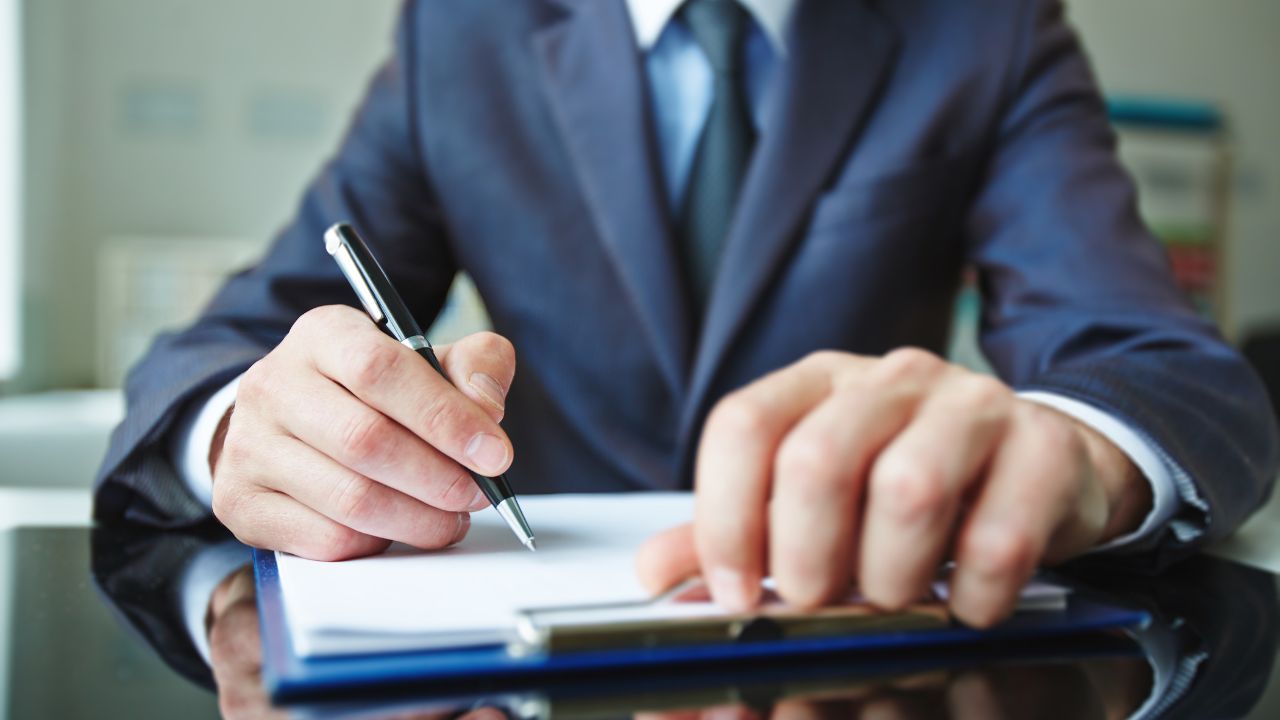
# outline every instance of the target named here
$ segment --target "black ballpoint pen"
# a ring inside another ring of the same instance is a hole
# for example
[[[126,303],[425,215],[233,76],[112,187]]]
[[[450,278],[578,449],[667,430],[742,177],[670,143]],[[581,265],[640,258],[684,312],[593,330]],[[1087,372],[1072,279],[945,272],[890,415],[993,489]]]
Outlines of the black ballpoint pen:
[[[325,234],[325,246],[356,293],[361,303],[376,325],[383,326],[402,344],[418,353],[446,380],[452,382],[436,356],[430,344],[396,291],[382,268],[354,228],[348,224],[339,223],[333,226]],[[535,550],[534,536],[504,475],[490,478],[469,470],[473,479],[520,541],[530,550]]]

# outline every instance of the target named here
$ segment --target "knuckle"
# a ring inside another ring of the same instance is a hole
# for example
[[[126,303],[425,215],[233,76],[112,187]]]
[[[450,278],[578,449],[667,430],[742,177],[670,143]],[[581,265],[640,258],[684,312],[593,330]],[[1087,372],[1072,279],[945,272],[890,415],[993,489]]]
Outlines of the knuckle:
[[[262,522],[252,514],[252,492],[233,490],[219,491],[215,485],[212,502],[214,515],[232,534],[238,541],[247,546],[274,550],[281,549],[273,539],[263,532]]]
[[[965,404],[975,408],[999,411],[1007,407],[1013,396],[1012,391],[1005,385],[993,377],[975,374],[968,377],[963,381],[961,395]]]
[[[441,509],[452,511],[461,511],[468,508],[476,494],[477,488],[470,475],[458,465],[455,470],[455,475],[448,483],[440,494],[438,502]]]
[[[879,462],[873,470],[871,478],[871,493],[878,506],[883,507],[898,521],[915,522],[932,519],[940,515],[948,500],[946,475],[940,468],[928,462],[888,458]]]
[[[967,543],[967,554],[974,569],[983,577],[1020,577],[1028,573],[1037,561],[1035,544],[1030,534],[1019,528],[1011,526],[990,529]]]
[[[500,358],[506,362],[515,358],[515,352],[513,344],[505,337],[493,332],[485,331],[478,333],[474,336],[477,349],[483,353]]]
[[[442,515],[438,521],[423,523],[421,530],[422,534],[420,538],[415,544],[424,549],[439,549],[452,545],[461,529],[463,514],[450,513]]]
[[[295,323],[294,327],[304,330],[332,328],[336,325],[342,325],[350,322],[353,317],[358,317],[359,313],[352,308],[345,305],[338,305],[334,304],[315,307],[302,314]]]
[[[294,322],[285,338],[286,341],[314,336],[324,333],[326,328],[331,328],[335,322],[339,322],[339,314],[334,306],[320,306],[309,310],[301,314]]]
[[[271,392],[270,367],[272,363],[272,356],[269,354],[249,367],[242,376],[236,391],[236,404],[257,404],[272,396]]]
[[[319,326],[324,324],[324,318],[331,314],[329,306],[323,306],[310,309],[298,316],[290,329],[289,335],[298,334],[304,334],[314,327]]]
[[[211,509],[214,516],[222,525],[234,531],[234,512],[235,500],[230,497],[230,492],[221,486],[225,483],[215,483],[212,494]]]
[[[359,532],[347,526],[335,523],[329,523],[319,534],[315,540],[315,544],[309,555],[312,559],[329,562],[339,561],[358,557],[366,553],[366,536]]]
[[[239,474],[239,469],[243,467],[251,467],[252,460],[251,437],[247,437],[244,431],[233,421],[224,440],[222,448],[218,455],[214,484],[215,488],[219,485],[224,477],[231,478]]]
[[[1085,452],[1085,444],[1082,436],[1078,433],[1070,420],[1051,409],[1028,404],[1023,420],[1026,427],[1040,443],[1047,457],[1061,457],[1061,455],[1073,455]]]
[[[391,435],[390,421],[383,416],[375,413],[362,413],[349,418],[345,421],[341,433],[341,449],[345,458],[354,463],[365,465],[378,463],[386,458]]]
[[[718,433],[723,433],[728,437],[742,438],[746,441],[758,440],[767,438],[772,434],[773,422],[769,409],[761,402],[741,393],[736,393],[723,398],[713,410],[707,423],[708,427]]]
[[[357,525],[377,517],[378,496],[373,481],[356,474],[347,474],[335,483],[331,491],[332,505],[337,520],[344,525]]]
[[[826,349],[818,350],[812,351],[803,357],[798,364],[816,367],[829,367],[838,363],[848,355],[839,351]]]
[[[347,381],[353,389],[366,389],[376,387],[385,379],[393,376],[398,371],[401,355],[399,348],[382,343],[372,345],[351,343],[346,354],[344,366]]]
[[[930,352],[919,348],[906,347],[894,350],[884,356],[877,367],[878,373],[883,380],[903,380],[930,376],[939,372],[945,367],[945,363],[942,359]]]
[[[212,490],[211,509],[216,519],[226,527],[234,532],[238,530],[241,524],[240,520],[241,508],[247,492],[240,488],[233,478],[220,476],[213,486]]]
[[[423,438],[433,445],[438,447],[446,442],[446,440],[459,434],[469,416],[451,397],[448,393],[440,392],[423,406],[418,424]]]
[[[827,494],[837,479],[836,475],[832,472],[833,460],[838,454],[838,442],[826,433],[810,432],[802,435],[792,435],[785,440],[778,451],[775,470],[777,476],[784,479],[789,485],[802,491],[807,488],[819,496]]]

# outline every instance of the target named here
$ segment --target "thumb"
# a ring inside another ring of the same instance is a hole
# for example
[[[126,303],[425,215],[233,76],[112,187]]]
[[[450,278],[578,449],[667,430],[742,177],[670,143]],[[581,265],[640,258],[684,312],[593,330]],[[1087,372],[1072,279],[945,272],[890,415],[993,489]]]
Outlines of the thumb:
[[[450,344],[437,347],[436,354],[452,381],[460,391],[486,411],[495,422],[500,421],[505,413],[505,400],[515,373],[516,360],[514,346],[504,337],[491,332],[481,332],[470,335]]]
[[[694,544],[693,528],[690,523],[658,533],[648,539],[638,551],[636,562],[638,578],[645,589],[656,595],[673,587],[683,581],[700,573],[700,568]]]

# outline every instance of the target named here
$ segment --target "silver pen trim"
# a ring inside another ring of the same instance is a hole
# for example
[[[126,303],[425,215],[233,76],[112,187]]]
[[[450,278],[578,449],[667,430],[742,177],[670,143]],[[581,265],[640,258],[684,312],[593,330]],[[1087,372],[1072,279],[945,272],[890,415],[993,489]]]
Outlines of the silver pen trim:
[[[401,343],[410,349],[415,351],[425,349],[431,347],[430,345],[423,335],[417,335],[403,339]]]
[[[353,257],[336,230],[331,228],[325,235],[326,249],[334,259],[343,274],[355,292],[366,311],[375,323],[382,322],[385,318],[371,288],[367,284]]]
[[[509,527],[525,547],[532,551],[536,550],[533,533],[524,516],[515,498],[506,498],[494,507]]]

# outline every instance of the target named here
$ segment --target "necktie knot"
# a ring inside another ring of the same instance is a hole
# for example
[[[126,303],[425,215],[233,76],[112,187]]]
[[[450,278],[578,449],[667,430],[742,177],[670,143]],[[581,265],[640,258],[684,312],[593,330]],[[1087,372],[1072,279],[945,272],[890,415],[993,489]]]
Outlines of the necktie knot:
[[[735,74],[741,66],[741,49],[749,28],[750,17],[737,0],[688,0],[680,10],[681,17],[706,56],[716,74]]]

